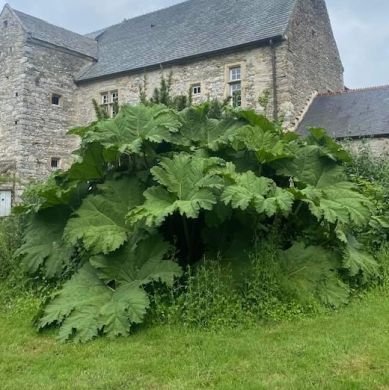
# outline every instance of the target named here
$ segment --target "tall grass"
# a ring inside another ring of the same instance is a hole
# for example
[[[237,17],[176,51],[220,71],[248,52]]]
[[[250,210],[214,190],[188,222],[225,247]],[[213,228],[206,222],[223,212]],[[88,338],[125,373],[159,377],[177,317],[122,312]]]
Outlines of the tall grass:
[[[15,217],[0,218],[0,281],[4,281],[12,277],[16,274],[20,272],[17,262],[14,257],[14,252],[19,246],[21,242],[21,229],[19,219]]]

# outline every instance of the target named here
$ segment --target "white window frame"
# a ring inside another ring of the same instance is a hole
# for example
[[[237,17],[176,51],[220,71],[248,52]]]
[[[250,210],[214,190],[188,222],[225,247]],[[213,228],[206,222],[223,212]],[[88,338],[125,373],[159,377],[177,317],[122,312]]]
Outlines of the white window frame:
[[[200,96],[202,93],[202,88],[201,83],[195,83],[197,84],[192,84],[191,89],[192,87],[192,95],[195,96]]]
[[[104,105],[108,104],[109,102],[109,96],[108,92],[103,92],[105,93],[101,93],[101,104]]]
[[[229,96],[231,99],[231,105],[234,107],[241,107],[242,105],[242,66],[240,65],[229,66],[228,75],[229,79],[228,84],[228,88]],[[237,100],[237,93],[240,93],[240,96]]]
[[[119,102],[119,92],[116,88],[115,90],[105,91],[101,93],[100,92],[101,100],[101,107],[106,110],[106,111],[110,117],[114,117],[117,113],[115,111],[115,103]]]
[[[234,66],[229,68],[229,80],[230,82],[234,82],[241,81],[242,66]]]

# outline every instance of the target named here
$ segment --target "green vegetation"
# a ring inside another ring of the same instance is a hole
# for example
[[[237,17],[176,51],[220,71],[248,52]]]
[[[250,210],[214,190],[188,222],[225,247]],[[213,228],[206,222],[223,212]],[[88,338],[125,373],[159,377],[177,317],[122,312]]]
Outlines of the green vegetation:
[[[101,119],[87,127],[70,131],[82,138],[77,160],[68,171],[55,173],[46,183],[30,188],[19,211],[28,219],[21,246],[18,251],[24,269],[46,285],[53,285],[56,291],[45,306],[38,322],[40,329],[60,324],[59,340],[87,341],[101,335],[112,337],[130,334],[147,318],[158,322],[162,312],[174,321],[202,325],[249,317],[253,322],[275,318],[283,318],[294,312],[310,313],[320,311],[321,307],[337,308],[348,303],[351,296],[382,282],[384,270],[377,253],[385,243],[382,234],[388,226],[380,198],[347,174],[346,167],[352,160],[349,154],[320,129],[311,129],[309,137],[302,139],[251,111],[235,110],[215,110],[212,103],[179,111],[152,102],[148,105],[124,106],[114,119]],[[220,276],[220,291],[210,290],[204,281],[209,272]],[[207,313],[199,302],[209,302],[213,302]],[[210,259],[218,259],[215,266],[207,266]],[[222,296],[228,290],[231,296]]]
[[[25,302],[9,311],[0,310],[0,381],[2,389],[60,390],[71,389],[232,389],[387,389],[389,384],[389,296],[380,290],[363,299],[336,313],[319,315],[315,317],[265,326],[222,330],[217,332],[166,326],[155,326],[137,333],[130,338],[111,341],[100,339],[81,347],[73,344],[58,344],[50,334],[37,335],[31,326],[30,319],[35,312],[34,302]]]
[[[389,160],[385,157],[375,159],[365,147],[354,157],[319,129],[312,129],[309,137],[302,139],[250,111],[233,110],[215,101],[201,106],[172,109],[148,100],[145,105],[122,107],[115,119],[107,119],[101,111],[97,122],[71,131],[82,138],[77,160],[67,172],[57,172],[45,183],[30,187],[18,211],[20,215],[0,220],[0,381],[2,389],[163,389],[314,389],[387,389],[389,385],[389,235]],[[103,334],[112,337],[131,334],[132,338],[116,340],[99,339],[83,346],[56,343],[55,338],[84,342]],[[168,106],[177,108],[176,101],[169,100],[169,85],[165,82],[153,98],[167,99]],[[35,332],[32,318],[42,333]]]

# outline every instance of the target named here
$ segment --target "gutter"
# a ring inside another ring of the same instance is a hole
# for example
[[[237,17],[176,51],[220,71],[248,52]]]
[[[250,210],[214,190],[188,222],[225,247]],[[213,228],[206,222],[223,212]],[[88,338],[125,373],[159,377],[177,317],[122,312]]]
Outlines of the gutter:
[[[276,47],[273,39],[269,39],[269,43],[271,50],[272,75],[272,83],[273,105],[273,119],[274,121],[278,121],[278,98],[277,77],[277,62]]]

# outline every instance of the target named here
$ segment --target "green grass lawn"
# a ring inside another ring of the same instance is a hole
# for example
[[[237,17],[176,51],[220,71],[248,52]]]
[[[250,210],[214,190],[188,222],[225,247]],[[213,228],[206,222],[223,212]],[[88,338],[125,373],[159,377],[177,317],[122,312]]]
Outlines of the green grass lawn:
[[[130,338],[112,341],[101,339],[86,345],[58,344],[52,334],[37,335],[30,323],[33,310],[3,311],[0,315],[0,389],[41,389],[199,389],[203,388],[234,389],[389,389],[389,295],[373,293],[366,298],[337,313],[270,326],[261,326],[246,330],[224,330],[218,333],[166,327],[157,327],[142,331]]]

